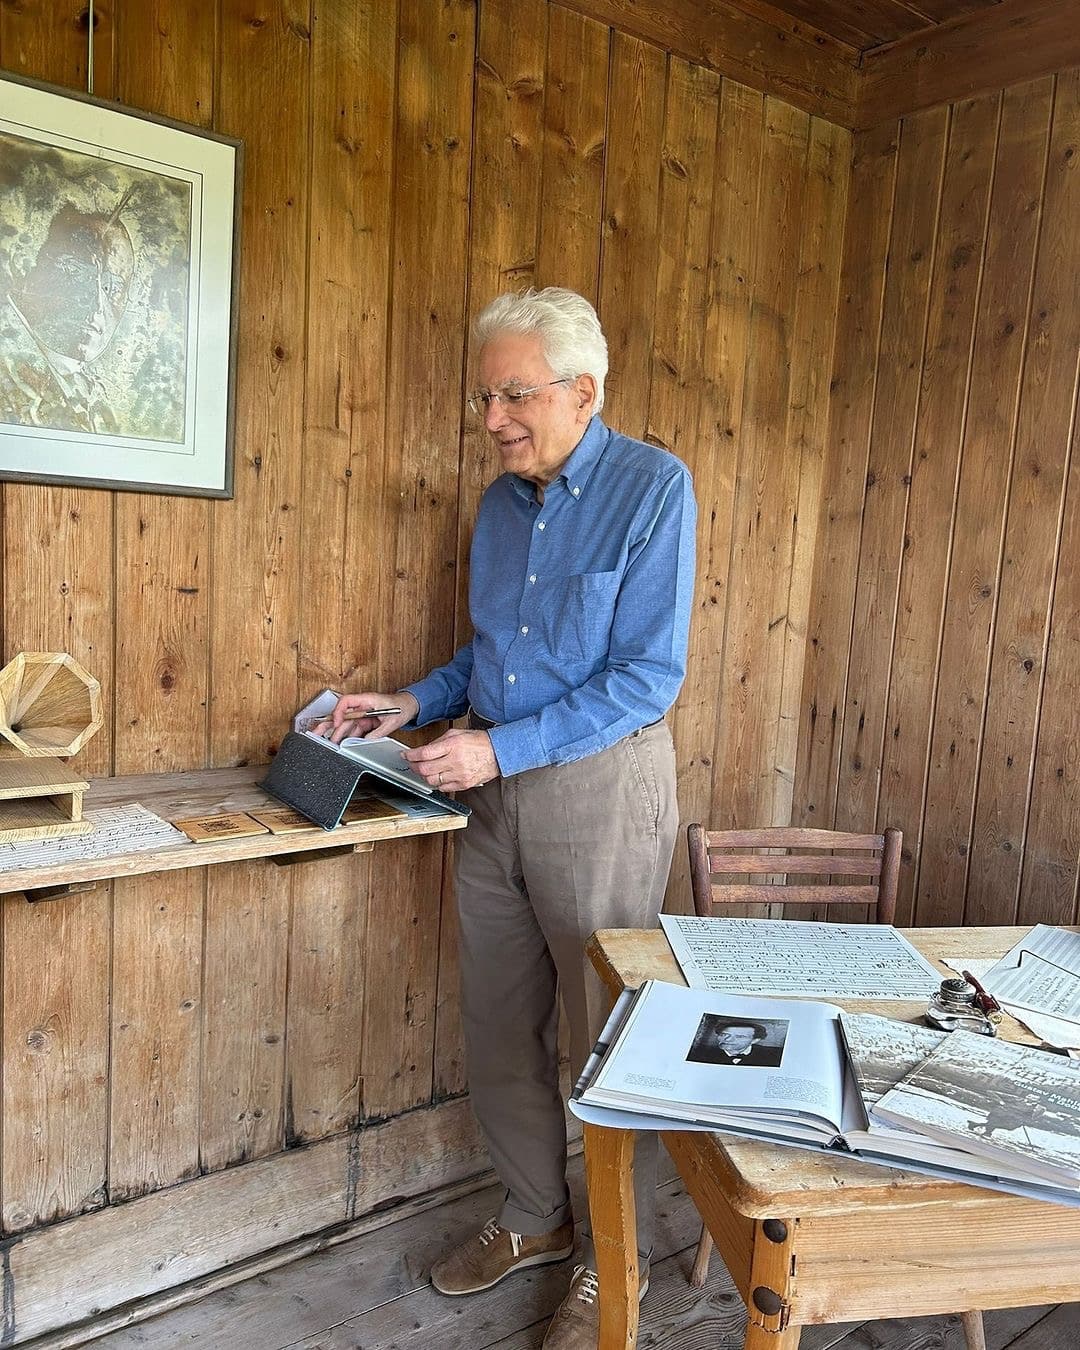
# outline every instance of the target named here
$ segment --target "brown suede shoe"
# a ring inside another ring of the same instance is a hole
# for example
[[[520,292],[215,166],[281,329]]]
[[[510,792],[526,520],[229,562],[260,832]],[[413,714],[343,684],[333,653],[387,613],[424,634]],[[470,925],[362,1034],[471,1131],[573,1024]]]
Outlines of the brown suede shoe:
[[[541,1350],[597,1350],[599,1338],[598,1278],[596,1272],[583,1266],[576,1266],[568,1292],[548,1327]],[[645,1297],[649,1283],[649,1264],[642,1262],[639,1269],[639,1301]]]
[[[475,1293],[490,1288],[514,1271],[565,1260],[573,1251],[574,1227],[571,1221],[541,1236],[518,1235],[503,1228],[492,1218],[479,1233],[436,1262],[431,1269],[431,1284],[441,1293],[454,1296]]]

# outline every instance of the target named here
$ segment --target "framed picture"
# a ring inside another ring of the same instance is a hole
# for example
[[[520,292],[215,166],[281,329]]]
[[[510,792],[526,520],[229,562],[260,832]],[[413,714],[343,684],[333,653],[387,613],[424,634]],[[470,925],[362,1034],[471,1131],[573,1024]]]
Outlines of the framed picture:
[[[23,79],[0,76],[0,479],[231,497],[240,147],[239,142]]]

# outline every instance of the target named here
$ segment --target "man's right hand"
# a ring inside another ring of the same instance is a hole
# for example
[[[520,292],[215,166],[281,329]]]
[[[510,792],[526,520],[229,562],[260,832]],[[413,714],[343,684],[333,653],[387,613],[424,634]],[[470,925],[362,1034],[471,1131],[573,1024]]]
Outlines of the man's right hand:
[[[324,719],[312,728],[315,733],[327,737],[336,743],[349,736],[373,737],[389,735],[416,718],[419,712],[418,700],[411,693],[400,691],[392,694],[372,692],[344,695],[338,701],[330,718]],[[400,712],[377,716],[370,710],[400,708]]]

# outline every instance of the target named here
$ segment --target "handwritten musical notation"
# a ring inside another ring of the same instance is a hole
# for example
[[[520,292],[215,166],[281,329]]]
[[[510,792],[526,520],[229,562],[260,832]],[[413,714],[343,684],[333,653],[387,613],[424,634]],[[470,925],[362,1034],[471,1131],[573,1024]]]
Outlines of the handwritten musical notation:
[[[660,922],[690,987],[733,993],[800,994],[825,998],[854,999],[862,998],[925,999],[938,987],[943,976],[892,926],[797,921],[662,915]]]

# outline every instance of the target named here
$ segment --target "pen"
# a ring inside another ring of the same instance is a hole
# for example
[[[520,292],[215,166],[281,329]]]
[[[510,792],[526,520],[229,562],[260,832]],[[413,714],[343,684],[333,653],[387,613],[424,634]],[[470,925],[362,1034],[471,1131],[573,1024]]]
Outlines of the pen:
[[[1000,1005],[994,997],[980,982],[977,978],[965,969],[961,974],[966,981],[973,986],[976,991],[976,1003],[989,1020],[998,1022],[1001,1018],[1001,1010]]]
[[[379,716],[397,714],[402,711],[400,707],[388,707],[386,708],[380,708],[364,710],[357,710],[352,716]]]

